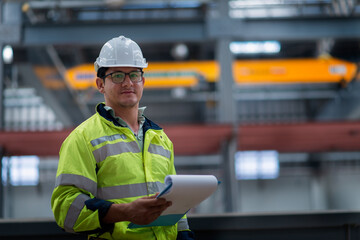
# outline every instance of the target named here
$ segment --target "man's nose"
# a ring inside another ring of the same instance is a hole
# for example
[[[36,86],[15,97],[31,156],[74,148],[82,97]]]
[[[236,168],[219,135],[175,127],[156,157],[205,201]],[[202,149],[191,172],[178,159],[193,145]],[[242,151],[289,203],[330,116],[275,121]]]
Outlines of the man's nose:
[[[131,86],[133,84],[131,80],[130,79],[129,75],[125,75],[125,78],[123,82],[122,81],[122,85],[129,86]]]

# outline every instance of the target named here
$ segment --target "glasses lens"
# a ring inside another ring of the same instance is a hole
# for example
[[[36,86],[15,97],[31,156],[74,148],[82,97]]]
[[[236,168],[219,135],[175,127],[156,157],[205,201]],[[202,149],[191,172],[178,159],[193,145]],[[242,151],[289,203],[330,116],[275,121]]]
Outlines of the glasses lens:
[[[132,71],[134,72],[130,72],[129,75],[131,81],[136,82],[140,82],[142,79],[142,75],[140,71]]]
[[[116,72],[112,74],[111,75],[112,81],[115,83],[119,83],[123,82],[125,78],[125,74],[121,72]]]

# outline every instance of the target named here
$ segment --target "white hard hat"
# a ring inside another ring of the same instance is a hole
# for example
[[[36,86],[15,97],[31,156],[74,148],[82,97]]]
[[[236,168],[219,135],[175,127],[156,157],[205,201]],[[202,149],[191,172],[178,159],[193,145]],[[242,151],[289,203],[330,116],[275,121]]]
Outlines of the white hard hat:
[[[94,64],[96,73],[102,67],[131,67],[146,68],[148,65],[145,58],[144,58],[141,50],[137,43],[130,39],[123,36],[119,36],[110,40],[104,44],[100,52],[99,56],[96,60]]]

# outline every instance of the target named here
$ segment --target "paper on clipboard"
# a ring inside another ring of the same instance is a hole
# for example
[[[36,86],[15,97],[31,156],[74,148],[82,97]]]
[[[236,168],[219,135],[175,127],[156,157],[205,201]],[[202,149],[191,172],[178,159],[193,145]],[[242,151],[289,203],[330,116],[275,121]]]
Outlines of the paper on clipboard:
[[[172,205],[163,212],[160,217],[153,222],[148,225],[139,225],[130,223],[128,227],[131,228],[135,228],[157,226],[167,226],[176,224],[190,209],[198,205],[212,194],[214,193],[218,185],[218,181],[216,177],[212,175],[167,175],[164,180],[166,186],[162,192],[158,196],[158,198],[164,198],[168,201],[172,201]]]
[[[172,201],[172,205],[164,211],[161,215],[185,213],[190,209],[196,206],[211,195],[216,190],[218,185],[218,181],[215,176],[211,175],[168,175],[165,179],[165,184],[170,187],[166,188],[159,194],[158,198],[164,198],[168,201]]]

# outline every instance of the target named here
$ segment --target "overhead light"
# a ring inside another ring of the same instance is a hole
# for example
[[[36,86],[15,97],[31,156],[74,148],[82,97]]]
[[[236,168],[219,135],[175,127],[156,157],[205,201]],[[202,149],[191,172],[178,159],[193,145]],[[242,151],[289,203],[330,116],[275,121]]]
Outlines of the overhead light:
[[[9,45],[5,45],[7,46],[4,46],[2,53],[2,57],[5,64],[11,64],[13,61],[13,50],[11,46]]]
[[[231,42],[229,47],[230,47],[231,52],[235,54],[258,54],[262,53],[267,54],[272,54],[279,53],[281,48],[281,44],[277,41],[247,41],[243,42]]]
[[[188,56],[189,52],[187,45],[183,43],[178,43],[180,44],[176,44],[171,50],[171,55],[177,60],[183,60]]]

